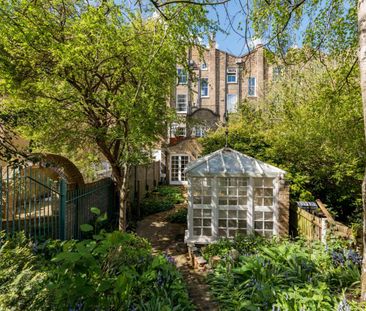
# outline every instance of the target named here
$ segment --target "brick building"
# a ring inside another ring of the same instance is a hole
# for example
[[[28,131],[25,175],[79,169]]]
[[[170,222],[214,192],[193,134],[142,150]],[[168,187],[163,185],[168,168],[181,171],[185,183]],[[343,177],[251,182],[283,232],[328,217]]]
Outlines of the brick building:
[[[208,130],[213,130],[224,120],[225,112],[231,113],[236,111],[239,103],[246,99],[252,102],[264,95],[267,82],[272,79],[272,68],[266,60],[263,46],[259,45],[252,51],[242,56],[236,56],[216,48],[215,42],[211,42],[210,47],[206,49],[201,57],[196,49],[188,53],[189,64],[193,73],[190,77],[182,67],[177,66],[178,81],[171,97],[170,106],[176,109],[179,120],[171,125],[166,146],[162,151],[162,160],[165,165],[165,177],[170,184],[185,184],[186,180],[183,171],[189,161],[195,160],[200,155],[201,149],[195,138],[204,136]]]

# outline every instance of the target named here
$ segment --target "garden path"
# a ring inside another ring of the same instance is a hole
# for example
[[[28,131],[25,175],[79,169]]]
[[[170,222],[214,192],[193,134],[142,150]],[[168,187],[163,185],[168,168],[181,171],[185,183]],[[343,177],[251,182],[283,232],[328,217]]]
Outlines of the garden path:
[[[147,239],[152,245],[154,253],[163,252],[173,257],[179,270],[181,271],[187,286],[190,297],[193,302],[199,311],[214,311],[218,310],[217,304],[214,303],[210,295],[208,286],[205,282],[205,273],[196,271],[191,267],[189,263],[186,245],[184,243],[184,233],[186,226],[182,224],[176,224],[170,223],[166,220],[167,215],[172,212],[171,210],[148,216],[138,223],[136,231],[138,235]],[[177,204],[174,209],[182,208],[182,204]]]

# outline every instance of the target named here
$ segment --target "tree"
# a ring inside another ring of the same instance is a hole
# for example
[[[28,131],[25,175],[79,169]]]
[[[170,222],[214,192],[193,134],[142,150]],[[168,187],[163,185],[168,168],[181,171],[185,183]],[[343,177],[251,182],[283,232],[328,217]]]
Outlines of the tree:
[[[328,1],[304,0],[298,0],[285,2],[281,1],[254,0],[251,5],[253,9],[247,12],[247,22],[254,30],[255,34],[266,42],[267,47],[272,49],[276,54],[281,56],[283,63],[287,64],[299,61],[288,52],[294,44],[309,47],[312,51],[310,58],[324,52],[331,56],[334,53],[347,50],[353,51],[357,61],[357,51],[361,81],[361,93],[364,123],[364,130],[366,136],[366,4],[364,0],[353,1],[343,0]],[[362,187],[363,205],[363,245],[363,263],[361,285],[361,299],[366,302],[366,169]],[[299,60],[303,62],[309,58],[305,55]],[[360,148],[365,148],[364,142]]]
[[[268,86],[266,97],[259,99],[255,104],[248,102],[242,103],[238,115],[229,116],[229,146],[246,154],[281,167],[289,173],[285,176],[291,181],[291,198],[295,201],[314,201],[318,198],[328,205],[341,221],[358,222],[362,211],[361,187],[366,151],[359,148],[364,139],[363,134],[362,106],[359,85],[359,73],[357,67],[349,75],[347,84],[344,80],[345,73],[349,73],[352,63],[353,55],[344,54],[320,61],[313,60],[304,66],[300,65],[288,67]],[[204,151],[209,153],[223,146],[225,142],[225,131],[222,129],[203,139]]]
[[[161,8],[167,15],[176,17],[171,20],[163,20],[150,2],[138,2],[134,5],[117,4],[113,1],[51,0],[30,1],[8,0],[0,3],[0,68],[1,84],[5,95],[1,103],[2,114],[16,116],[15,130],[18,135],[32,140],[34,148],[38,151],[49,150],[54,151],[80,149],[85,145],[91,145],[109,161],[120,195],[120,211],[119,228],[124,231],[126,224],[126,206],[130,165],[142,162],[150,156],[150,151],[159,141],[166,130],[166,124],[173,116],[166,103],[172,86],[176,80],[176,63],[186,64],[186,50],[197,42],[197,38],[203,35],[209,26],[203,6],[190,6],[183,3]]]

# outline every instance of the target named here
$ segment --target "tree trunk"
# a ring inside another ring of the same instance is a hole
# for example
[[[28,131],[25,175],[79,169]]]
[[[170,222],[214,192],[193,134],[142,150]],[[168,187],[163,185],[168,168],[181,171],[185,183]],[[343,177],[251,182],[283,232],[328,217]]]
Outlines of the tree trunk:
[[[362,101],[365,130],[365,138],[366,136],[366,0],[358,0],[358,20],[359,42],[359,62],[360,70]],[[361,300],[366,302],[366,169],[363,183],[362,187],[363,205],[363,255],[361,283]],[[365,148],[365,144],[364,146],[360,146],[360,148]]]
[[[130,169],[129,165],[125,164],[124,164],[122,168],[123,169],[113,170],[113,175],[116,181],[117,187],[119,194],[119,230],[124,232],[126,229],[127,224],[127,220],[126,213],[128,205],[129,185],[129,177]]]

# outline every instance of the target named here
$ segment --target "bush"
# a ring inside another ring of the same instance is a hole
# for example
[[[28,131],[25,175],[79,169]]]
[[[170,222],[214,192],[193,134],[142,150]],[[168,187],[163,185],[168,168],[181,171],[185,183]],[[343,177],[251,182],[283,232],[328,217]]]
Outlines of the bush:
[[[300,240],[295,242],[291,241],[274,239],[270,242],[258,237],[248,237],[238,237],[234,241],[222,240],[205,248],[203,252],[207,259],[212,256],[219,255],[222,259],[208,278],[210,287],[222,310],[334,310],[340,302],[345,291],[348,296],[355,293],[354,287],[360,280],[360,259],[354,252],[346,251],[339,252],[338,246],[329,245],[327,249],[320,243],[311,243]],[[235,248],[238,252],[238,256],[230,256]]]
[[[7,242],[2,246],[0,254],[0,310],[141,310],[193,310],[186,289],[180,275],[170,259],[162,255],[151,256],[151,247],[147,241],[134,235],[116,231],[111,233],[102,233],[95,235],[93,240],[57,242],[49,242],[41,247],[33,244],[23,237]],[[51,261],[45,258],[53,253]],[[49,246],[51,251],[43,251]]]
[[[145,216],[172,209],[175,205],[184,202],[184,198],[183,197],[181,188],[172,186],[159,186],[155,191],[151,193],[142,201],[141,206],[142,215]]]
[[[187,208],[179,208],[179,209],[168,215],[167,220],[172,223],[177,223],[186,224],[187,222],[187,212],[188,212]]]

